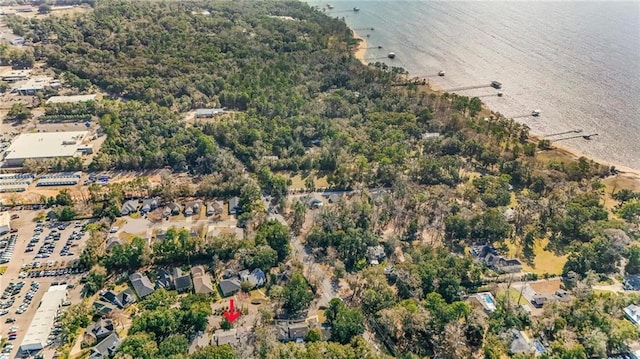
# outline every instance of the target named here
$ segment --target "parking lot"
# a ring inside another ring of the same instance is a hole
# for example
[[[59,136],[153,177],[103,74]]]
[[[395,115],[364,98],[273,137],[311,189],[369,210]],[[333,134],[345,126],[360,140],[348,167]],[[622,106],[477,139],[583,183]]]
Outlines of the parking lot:
[[[0,324],[2,337],[9,339],[8,353],[0,353],[0,358],[7,354],[7,358],[19,357],[18,350],[33,318],[43,295],[51,285],[64,284],[68,286],[67,301],[76,303],[81,300],[81,288],[79,284],[82,274],[75,266],[80,253],[86,243],[87,235],[82,233],[83,223],[72,222],[53,225],[49,222],[36,223],[34,219],[39,215],[39,211],[24,210],[11,212],[13,219],[10,227],[18,229],[17,236],[10,261],[4,264],[8,267],[0,279],[0,290],[3,291],[0,301]],[[9,240],[11,233],[1,237]],[[50,354],[45,358],[49,359],[54,351],[48,350]]]

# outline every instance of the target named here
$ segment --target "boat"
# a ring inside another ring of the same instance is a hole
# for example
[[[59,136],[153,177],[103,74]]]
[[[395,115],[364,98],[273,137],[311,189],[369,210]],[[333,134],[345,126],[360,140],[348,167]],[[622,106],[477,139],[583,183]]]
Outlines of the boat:
[[[445,71],[439,71],[438,74],[438,76],[445,76]]]
[[[502,85],[500,82],[496,81],[492,81],[490,85],[492,87],[496,89],[501,89]]]
[[[334,6],[330,4],[328,4],[326,5],[329,10],[330,8],[330,10],[334,8]]]
[[[387,58],[394,59],[396,56],[397,55],[393,52],[389,52],[387,56],[389,57]]]
[[[540,110],[534,110],[531,112],[531,116],[536,117],[538,117],[540,114]]]
[[[358,7],[354,7],[353,10],[354,12],[358,12],[360,9]]]

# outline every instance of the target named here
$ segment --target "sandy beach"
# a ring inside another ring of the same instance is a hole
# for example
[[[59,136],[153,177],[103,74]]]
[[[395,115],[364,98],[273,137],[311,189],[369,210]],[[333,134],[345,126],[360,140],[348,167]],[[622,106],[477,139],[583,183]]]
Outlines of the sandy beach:
[[[619,176],[623,176],[628,180],[635,182],[640,186],[640,169],[636,169],[614,163],[603,159],[595,158],[592,156],[588,156],[575,149],[571,148],[552,142],[554,149],[570,158],[577,159],[581,157],[585,157],[591,159],[596,162],[609,167],[614,166],[619,173]],[[354,37],[359,40],[360,40],[357,48],[356,48],[353,56],[365,65],[369,65],[365,59],[367,48],[367,43],[365,39],[354,31],[353,30]],[[423,87],[428,92],[442,93],[442,90],[429,83]],[[538,134],[532,133],[531,136],[533,140],[537,142],[540,138]]]

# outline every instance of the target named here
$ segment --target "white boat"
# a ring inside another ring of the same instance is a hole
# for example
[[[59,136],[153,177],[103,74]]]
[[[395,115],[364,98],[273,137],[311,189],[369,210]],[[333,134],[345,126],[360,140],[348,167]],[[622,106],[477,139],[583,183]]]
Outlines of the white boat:
[[[394,52],[389,52],[388,54],[388,58],[393,59],[397,56],[396,55]]]
[[[438,76],[445,76],[445,71],[439,71],[438,74]]]
[[[531,112],[531,116],[536,117],[538,117],[540,114],[540,110],[536,110],[538,109],[534,110]]]

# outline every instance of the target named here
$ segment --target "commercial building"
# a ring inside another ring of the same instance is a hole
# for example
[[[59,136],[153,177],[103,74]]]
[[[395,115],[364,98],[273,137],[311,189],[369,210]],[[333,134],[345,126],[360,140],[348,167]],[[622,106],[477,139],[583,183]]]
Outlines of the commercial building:
[[[60,132],[30,133],[22,134],[16,138],[6,151],[5,160],[6,166],[13,167],[22,166],[25,160],[29,159],[40,160],[77,157],[81,155],[80,149],[89,132],[87,131],[75,131],[71,132]]]
[[[46,101],[46,104],[75,103],[93,101],[98,101],[98,94],[91,94],[89,95],[85,95],[65,96],[54,96],[50,98]]]
[[[8,212],[3,212],[1,213],[0,214],[0,235],[8,233],[11,230],[10,221],[11,220],[10,215]]]
[[[42,350],[46,346],[49,334],[54,326],[55,319],[59,308],[67,296],[66,285],[56,285],[49,288],[42,298],[37,311],[20,346],[20,352],[25,353]]]

